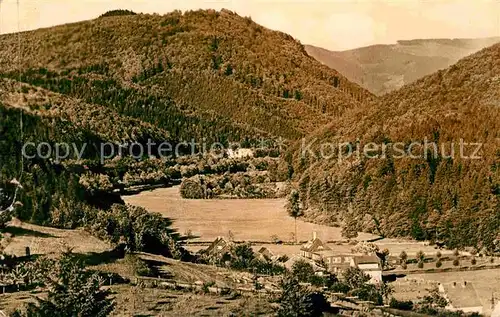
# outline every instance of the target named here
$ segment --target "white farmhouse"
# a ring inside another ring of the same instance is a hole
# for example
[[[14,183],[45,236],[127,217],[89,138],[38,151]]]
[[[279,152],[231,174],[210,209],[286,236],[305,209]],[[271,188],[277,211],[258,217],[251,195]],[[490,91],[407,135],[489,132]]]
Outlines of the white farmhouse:
[[[363,256],[355,256],[352,261],[351,265],[358,268],[371,277],[370,283],[377,284],[382,282],[382,266],[381,261],[379,257],[375,255],[365,255]]]

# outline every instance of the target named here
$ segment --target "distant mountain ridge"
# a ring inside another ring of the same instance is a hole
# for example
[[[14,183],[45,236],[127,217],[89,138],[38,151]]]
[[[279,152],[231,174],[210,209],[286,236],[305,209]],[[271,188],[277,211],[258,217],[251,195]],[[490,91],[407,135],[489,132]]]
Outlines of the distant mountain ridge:
[[[368,46],[344,51],[331,51],[314,46],[306,45],[306,51],[313,57],[324,64],[340,72],[350,80],[362,86],[377,95],[381,95],[395,90],[420,78],[450,66],[462,58],[491,45],[500,42],[500,36],[490,38],[466,39],[426,39],[400,40],[396,44]]]

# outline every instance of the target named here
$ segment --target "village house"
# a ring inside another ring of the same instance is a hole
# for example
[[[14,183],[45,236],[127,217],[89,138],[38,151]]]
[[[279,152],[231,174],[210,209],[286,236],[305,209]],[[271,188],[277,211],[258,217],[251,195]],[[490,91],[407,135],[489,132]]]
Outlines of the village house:
[[[313,239],[309,241],[301,247],[300,252],[301,257],[312,261],[312,263],[317,263],[321,262],[325,265],[327,271],[337,274],[350,267],[357,267],[370,277],[370,283],[377,284],[382,282],[382,263],[379,257],[375,255],[370,255],[348,254],[337,253],[333,251],[317,237],[315,232],[313,232]]]
[[[337,254],[331,251],[326,251],[320,253],[322,257],[323,261],[327,266],[328,271],[333,273],[338,274],[343,271],[350,267],[356,267],[363,271],[366,274],[370,276],[370,283],[377,284],[382,281],[382,267],[380,259],[376,255],[370,256],[365,255],[343,254]]]
[[[350,267],[354,265],[353,261],[355,256],[351,254],[339,254],[330,250],[328,251],[320,251],[319,253],[323,261],[326,265],[328,271],[337,274]]]
[[[313,232],[313,239],[309,241],[301,247],[300,251],[300,255],[305,258],[310,259],[315,261],[319,261],[322,259],[321,252],[327,251],[331,251],[331,249],[319,239],[317,237],[316,232]]]
[[[272,261],[276,259],[276,257],[272,251],[265,247],[261,247],[256,253],[257,258],[264,261]]]
[[[379,257],[375,255],[363,255],[361,256],[355,256],[353,260],[353,266],[358,268],[371,277],[370,283],[376,284],[382,282],[382,265],[381,261]]]
[[[208,258],[211,263],[218,262],[224,262],[230,259],[233,247],[233,243],[229,241],[222,237],[218,237],[209,247],[201,252],[201,254]]]

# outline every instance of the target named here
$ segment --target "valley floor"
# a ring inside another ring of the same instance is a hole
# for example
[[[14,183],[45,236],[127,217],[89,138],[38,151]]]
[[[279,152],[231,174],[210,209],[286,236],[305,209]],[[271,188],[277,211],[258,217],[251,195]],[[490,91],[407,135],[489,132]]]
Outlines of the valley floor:
[[[173,227],[177,229],[179,233],[184,234],[189,232],[196,237],[193,241],[202,241],[211,242],[219,236],[228,236],[229,232],[233,235],[233,239],[239,241],[271,241],[276,238],[284,242],[293,241],[293,234],[295,230],[295,223],[293,218],[288,215],[285,209],[285,199],[212,199],[208,200],[184,199],[180,196],[179,187],[174,187],[158,189],[141,193],[137,195],[123,197],[126,203],[142,207],[151,212],[158,212],[173,220]],[[335,241],[344,240],[341,236],[341,228],[319,225],[297,220],[297,237],[300,242],[310,240],[314,231],[324,241]],[[376,239],[378,236],[366,233],[360,233],[357,239],[362,240]]]

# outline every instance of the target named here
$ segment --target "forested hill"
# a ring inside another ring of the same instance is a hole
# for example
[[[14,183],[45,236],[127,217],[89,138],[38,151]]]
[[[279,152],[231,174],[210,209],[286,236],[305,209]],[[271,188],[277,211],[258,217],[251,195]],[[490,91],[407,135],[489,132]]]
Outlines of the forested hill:
[[[379,145],[379,151],[369,151],[369,155],[380,157],[368,158],[362,154],[360,160],[354,155],[349,159],[338,161],[338,155],[325,159],[315,158],[311,155],[303,156],[297,144],[293,157],[296,179],[300,181],[301,197],[311,219],[361,230],[368,230],[388,236],[411,236],[418,239],[428,239],[445,242],[449,247],[473,246],[500,252],[500,43],[461,60],[456,64],[444,70],[428,76],[383,97],[378,101],[348,112],[343,118],[314,133],[309,139],[315,141],[312,149],[318,154],[321,144],[326,142],[359,144],[361,149],[370,141]],[[417,142],[421,146],[414,146],[411,152],[420,158],[396,158],[399,152],[388,150],[385,157],[381,156],[381,144],[389,145],[402,142],[398,147],[407,153],[410,142]],[[476,155],[478,159],[470,159],[478,145],[464,145],[462,158],[460,147],[461,138],[465,143],[481,143],[482,147]],[[437,156],[432,146],[425,156],[423,145],[426,139],[438,146]],[[451,155],[452,143],[456,152]]]
[[[99,105],[91,104],[37,87],[32,86],[7,79],[0,79],[0,189],[10,188],[9,181],[13,179],[19,180],[23,187],[17,198],[23,207],[16,209],[16,216],[22,219],[37,223],[63,227],[72,227],[81,225],[84,214],[95,211],[94,207],[105,208],[110,204],[121,201],[118,196],[109,194],[113,186],[108,176],[98,177],[100,173],[112,175],[100,161],[101,145],[107,142],[135,142],[146,143],[148,139],[154,142],[161,142],[171,140],[168,132],[136,119],[121,115],[114,111]],[[122,164],[122,168],[114,168],[116,174],[121,175],[134,169],[134,164]],[[143,169],[138,172],[150,178],[152,173],[161,174],[161,166],[154,170]],[[26,158],[21,157],[23,144],[33,143],[25,148]],[[57,144],[68,143],[68,148],[57,148]],[[63,160],[58,161],[55,153],[58,149]],[[35,151],[40,144],[47,144],[40,148],[38,155]],[[76,160],[81,152],[81,160]],[[21,113],[23,124],[21,131]]]
[[[370,93],[345,79],[342,75],[309,57],[301,44],[287,34],[267,29],[230,11],[199,10],[182,13],[178,11],[165,15],[115,15],[111,12],[97,19],[21,33],[22,53],[19,61],[18,34],[0,35],[0,71],[4,77],[19,78],[24,82],[109,108],[116,112],[148,122],[168,131],[173,139],[204,138],[221,141],[254,140],[260,137],[295,139],[332,120],[347,109],[358,107],[364,101],[373,98]],[[20,64],[22,71],[20,75],[17,70]]]

